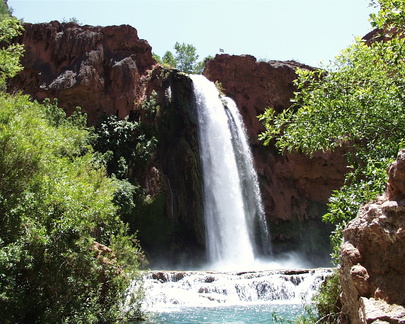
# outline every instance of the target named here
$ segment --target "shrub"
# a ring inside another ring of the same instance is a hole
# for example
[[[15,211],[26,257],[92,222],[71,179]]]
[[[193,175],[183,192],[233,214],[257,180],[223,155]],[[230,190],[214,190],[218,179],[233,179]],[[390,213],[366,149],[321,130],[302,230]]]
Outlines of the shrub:
[[[74,125],[73,119],[50,121],[49,111],[43,106],[29,101],[28,97],[0,94],[0,101],[0,194],[0,306],[3,323],[25,322],[81,322],[85,323],[109,322],[121,316],[121,305],[126,289],[138,266],[137,257],[140,248],[126,234],[126,227],[117,214],[117,208],[112,202],[117,186],[115,181],[106,177],[103,167],[94,164],[92,149],[88,145],[88,132]],[[95,244],[99,246],[112,246],[116,249],[105,256],[97,258],[97,252],[94,248]],[[130,261],[122,251],[130,252],[135,257]]]

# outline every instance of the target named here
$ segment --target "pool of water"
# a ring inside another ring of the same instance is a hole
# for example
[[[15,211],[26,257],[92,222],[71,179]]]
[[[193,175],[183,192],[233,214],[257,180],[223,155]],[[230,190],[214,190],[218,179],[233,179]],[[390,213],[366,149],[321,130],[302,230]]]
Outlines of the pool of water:
[[[259,305],[250,305],[244,306],[240,305],[215,307],[183,307],[175,308],[157,313],[150,313],[148,319],[141,323],[148,324],[191,324],[195,323],[202,324],[232,323],[237,324],[255,324],[264,323],[268,324],[275,323],[287,323],[304,313],[303,306],[295,304],[261,304]],[[273,319],[275,314],[280,320],[276,321]]]

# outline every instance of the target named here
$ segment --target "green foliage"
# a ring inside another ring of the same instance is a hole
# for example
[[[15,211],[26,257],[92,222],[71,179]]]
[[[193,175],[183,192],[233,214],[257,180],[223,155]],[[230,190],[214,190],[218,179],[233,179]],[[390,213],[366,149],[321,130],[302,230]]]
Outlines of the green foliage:
[[[162,60],[159,55],[155,54],[157,53],[152,53],[153,60],[154,59],[155,59],[157,63],[162,64],[163,64]]]
[[[156,139],[145,132],[140,122],[130,121],[128,119],[120,120],[115,116],[104,115],[100,120],[95,129],[95,135],[92,142],[93,147],[99,154],[98,156],[100,161],[106,164],[108,173],[113,174],[120,179],[125,179],[130,178],[131,174],[137,170],[143,170],[146,162],[156,147]]]
[[[205,66],[205,60],[213,57],[208,57],[202,61],[199,62],[196,48],[190,44],[175,42],[177,43],[174,45],[175,53],[174,55],[171,51],[167,51],[161,59],[157,54],[152,54],[157,62],[171,68],[175,68],[185,73],[192,74],[201,74]]]
[[[148,99],[142,103],[141,109],[144,114],[144,119],[147,119],[148,121],[152,121],[155,117],[159,115],[160,111],[160,107],[157,102],[157,93],[156,91],[152,91],[152,92]],[[149,134],[155,132],[151,129],[148,130]],[[145,127],[143,124],[143,128],[145,129]]]
[[[340,244],[341,230],[347,222],[356,216],[360,204],[374,199],[379,194],[383,192],[386,181],[386,169],[404,143],[405,117],[405,98],[404,93],[405,81],[405,40],[399,35],[403,24],[393,33],[383,42],[372,42],[368,45],[360,39],[338,56],[333,64],[326,69],[316,71],[298,70],[297,90],[292,107],[278,114],[270,108],[260,118],[264,123],[266,130],[260,137],[267,145],[272,141],[277,141],[276,145],[283,151],[300,151],[310,155],[317,151],[325,151],[343,147],[348,151],[346,155],[349,167],[344,186],[333,194],[329,204],[330,210],[324,219],[338,226],[333,241],[335,245],[335,256]],[[372,17],[374,25],[391,29],[404,21],[404,5],[402,1],[380,1],[382,9],[379,14]]]
[[[139,245],[135,238],[127,235],[127,227],[121,220],[113,201],[124,191],[122,183],[107,177],[103,167],[96,163],[92,148],[89,144],[89,133],[86,127],[86,116],[78,109],[68,118],[55,102],[45,100],[43,104],[31,102],[27,96],[17,95],[13,96],[0,92],[0,304],[2,323],[86,323],[123,321],[130,315],[136,315],[139,311],[138,307],[123,309],[123,299],[127,294],[127,288],[132,278],[136,278],[141,254]],[[19,63],[22,48],[14,45],[9,45],[0,50],[0,81],[3,87],[7,78],[14,76],[20,68]],[[12,18],[0,21],[0,40],[6,45],[21,32],[21,24]],[[139,307],[140,289],[129,294]]]
[[[132,238],[126,236],[126,227],[119,217],[115,205],[111,202],[118,187],[115,181],[106,177],[103,169],[93,163],[94,158],[87,143],[88,132],[77,127],[72,119],[60,119],[63,113],[59,112],[48,101],[45,106],[29,101],[28,97],[0,94],[0,145],[2,152],[0,159],[0,306],[3,311],[2,320],[6,323],[29,321],[33,323],[40,322],[80,322],[84,323],[109,322],[121,316],[121,302],[127,286],[138,266],[139,245]],[[95,242],[114,247],[114,251],[105,256],[109,262],[97,257],[93,246]],[[127,253],[134,257],[129,261]]]
[[[313,309],[309,308],[306,310],[306,314],[299,316],[295,319],[293,320],[287,319],[275,313],[272,314],[272,319],[274,323],[285,324],[316,324],[316,318],[312,315],[311,310]]]
[[[374,0],[370,3],[375,6],[379,6],[381,8],[377,14],[374,13],[370,15],[372,27],[380,29],[389,37],[397,33],[403,33],[405,26],[405,3],[401,0],[380,0],[376,1]]]
[[[196,48],[192,45],[183,43],[181,44],[177,42],[176,43],[174,47],[176,51],[175,59],[177,63],[177,68],[182,71],[186,73],[194,73],[196,68],[197,62],[199,56],[197,55]]]
[[[75,23],[73,24],[81,25],[81,24],[77,18],[76,17],[72,17],[68,19],[64,18],[62,20],[63,23]]]
[[[172,68],[176,68],[177,64],[177,61],[173,55],[171,51],[166,51],[162,59],[163,64],[164,64]]]
[[[215,81],[215,85],[218,91],[222,94],[226,93],[225,92],[225,90],[221,82],[217,81]]]
[[[119,207],[118,211],[122,219],[130,225],[132,232],[136,231],[136,227],[134,221],[142,207],[145,197],[144,191],[138,183],[138,179],[141,178],[145,171],[148,167],[148,163],[156,149],[157,140],[155,136],[156,132],[153,125],[153,120],[159,113],[160,108],[156,100],[157,93],[153,92],[148,100],[143,103],[140,111],[138,121],[126,119],[120,120],[115,116],[110,116],[106,115],[102,116],[94,130],[91,143],[96,153],[96,160],[101,164],[106,166],[108,174],[115,178],[118,186],[114,196],[114,203]]]
[[[313,301],[316,305],[318,317],[319,318],[318,323],[338,323],[338,318],[340,311],[340,297],[341,290],[339,280],[339,276],[336,270],[333,275],[327,278],[320,288],[319,292],[314,296]]]
[[[11,40],[22,33],[23,28],[21,22],[14,18],[10,18],[12,17],[0,20],[0,43],[7,45],[0,49],[0,89],[4,91],[6,79],[13,77],[22,69],[20,62],[20,58],[23,53],[23,46],[19,44],[11,44]]]
[[[0,0],[0,21],[1,21],[7,18],[10,18],[11,14],[11,10],[9,9],[5,0]]]

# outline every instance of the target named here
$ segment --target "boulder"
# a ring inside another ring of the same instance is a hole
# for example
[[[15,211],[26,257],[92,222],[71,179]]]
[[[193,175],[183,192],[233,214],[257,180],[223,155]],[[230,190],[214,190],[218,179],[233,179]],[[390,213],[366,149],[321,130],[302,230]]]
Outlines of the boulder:
[[[342,317],[348,317],[351,324],[364,323],[405,323],[405,237],[405,202],[403,198],[405,193],[405,175],[403,171],[405,167],[405,150],[401,150],[398,155],[397,159],[390,167],[388,172],[389,176],[387,191],[374,202],[369,203],[361,207],[356,218],[349,223],[344,231],[344,240],[340,251],[341,265],[339,271],[342,290]]]

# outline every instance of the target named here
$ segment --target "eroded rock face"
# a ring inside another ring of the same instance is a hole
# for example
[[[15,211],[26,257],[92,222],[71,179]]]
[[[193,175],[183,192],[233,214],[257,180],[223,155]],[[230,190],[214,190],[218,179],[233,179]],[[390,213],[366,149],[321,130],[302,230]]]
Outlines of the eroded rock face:
[[[49,23],[37,24],[24,24],[25,31],[18,41],[24,44],[25,52],[22,62],[24,69],[9,85],[10,91],[21,90],[39,100],[46,98],[58,98],[60,104],[70,114],[78,106],[88,113],[90,123],[94,124],[102,113],[117,114],[122,118],[126,116],[144,96],[144,78],[156,62],[152,57],[150,45],[144,40],[139,39],[136,29],[128,25],[104,27],[80,26],[74,23],[61,23],[54,21]]]
[[[204,75],[212,81],[220,83],[226,95],[234,99],[240,110],[246,126],[248,135],[251,145],[260,182],[263,200],[272,235],[275,252],[301,249],[310,256],[328,256],[329,252],[323,249],[329,245],[328,238],[331,228],[321,222],[321,217],[326,211],[326,203],[333,190],[337,189],[342,185],[346,169],[342,150],[331,153],[316,154],[312,159],[302,154],[293,154],[281,155],[274,146],[265,147],[258,141],[258,135],[265,130],[257,116],[264,112],[266,108],[271,107],[279,112],[289,107],[296,90],[293,82],[297,77],[295,68],[313,69],[313,68],[293,61],[283,62],[279,61],[259,62],[252,56],[217,55],[214,59],[207,62]]]
[[[267,107],[271,107],[280,112],[291,105],[290,101],[296,88],[294,87],[293,82],[297,76],[294,70],[298,67],[314,69],[310,67],[293,61],[284,62],[280,61],[257,62],[255,57],[249,55],[237,56],[224,54],[222,55],[217,55],[213,60],[209,60],[203,73],[209,80],[220,82],[226,94],[235,100],[242,115],[248,132],[248,136],[253,144],[259,144],[257,134],[263,131],[263,126],[257,118]]]
[[[342,318],[347,317],[352,324],[367,323],[405,323],[405,228],[405,188],[403,184],[405,180],[405,149],[399,152],[397,160],[391,166],[388,172],[389,176],[387,192],[372,203],[366,204],[360,209],[357,217],[350,222],[344,232],[344,242],[341,248],[341,267],[339,271],[342,290]]]

